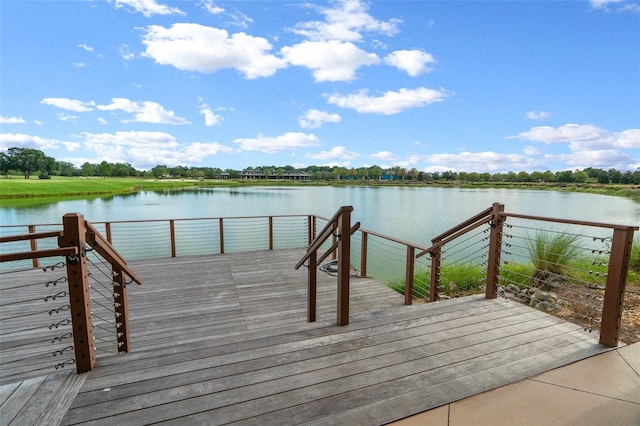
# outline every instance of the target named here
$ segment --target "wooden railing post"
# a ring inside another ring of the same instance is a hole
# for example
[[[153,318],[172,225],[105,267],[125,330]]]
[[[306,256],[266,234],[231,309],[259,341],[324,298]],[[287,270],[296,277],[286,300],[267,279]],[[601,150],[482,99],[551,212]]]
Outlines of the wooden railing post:
[[[119,353],[129,352],[130,348],[130,340],[128,322],[127,291],[126,286],[126,278],[122,270],[114,267],[113,270],[113,283],[114,305],[117,341],[117,349]]]
[[[333,228],[332,244],[336,243],[338,239],[337,234],[341,234],[341,233],[339,229],[339,225],[340,224],[336,223]],[[333,260],[337,259],[337,253],[335,250],[332,254],[332,258]]]
[[[310,245],[315,237],[315,216],[309,215],[308,218],[308,240],[307,244]]]
[[[175,225],[174,220],[170,220],[169,222],[170,228],[170,237],[171,253],[171,257],[176,257],[176,246],[175,229]]]
[[[621,318],[623,310],[624,295],[633,239],[634,229],[614,229],[605,291],[600,334],[600,343],[609,347],[617,347],[619,338]]]
[[[274,246],[273,237],[273,217],[271,216],[268,217],[269,229],[269,250],[273,250]]]
[[[439,299],[438,288],[440,284],[441,253],[441,248],[442,247],[438,246],[429,253],[431,257],[431,271],[430,282],[429,301],[433,302]],[[432,241],[433,245],[440,241]]]
[[[367,273],[367,258],[368,252],[367,254],[368,244],[368,232],[362,232],[361,247],[361,251],[360,272],[360,276],[365,277]]]
[[[338,249],[338,268],[337,289],[338,293],[337,308],[337,324],[343,326],[349,324],[349,296],[350,290],[349,286],[350,272],[350,263],[351,219],[351,213],[353,207],[343,208],[342,212],[338,220],[338,236],[339,240]]]
[[[31,239],[30,242],[30,248],[32,252],[38,251],[38,248],[37,239]],[[39,258],[34,257],[32,260],[32,264],[34,268],[38,268],[40,266],[39,259]],[[28,227],[28,231],[31,235],[32,234],[36,232],[36,226],[34,225],[29,225]]]
[[[413,298],[414,273],[415,257],[415,247],[408,245],[407,248],[406,261],[405,284],[404,305],[411,305]]]
[[[311,255],[308,260],[308,279],[307,304],[308,322],[316,322],[316,304],[317,299],[316,295],[317,281],[317,253],[314,251]]]
[[[487,269],[486,292],[486,298],[491,299],[497,298],[498,293],[499,273],[503,225],[505,217],[500,215],[500,213],[504,212],[504,205],[499,203],[494,203],[492,207],[492,215],[490,220],[491,228]]]
[[[87,261],[85,255],[86,228],[83,215],[76,213],[71,213],[63,215],[63,234],[59,239],[59,247],[75,247],[79,250],[77,256],[67,256],[66,265],[68,278],[70,306],[71,310],[76,365],[78,374],[89,371],[95,366],[96,360],[95,356],[94,339],[92,326]]]
[[[105,229],[106,237],[107,241],[111,244],[113,244],[112,239],[111,224],[110,222],[106,222],[105,225]]]
[[[220,249],[220,253],[223,254],[224,254],[224,233],[223,218],[219,218],[219,235],[220,241],[219,239]]]

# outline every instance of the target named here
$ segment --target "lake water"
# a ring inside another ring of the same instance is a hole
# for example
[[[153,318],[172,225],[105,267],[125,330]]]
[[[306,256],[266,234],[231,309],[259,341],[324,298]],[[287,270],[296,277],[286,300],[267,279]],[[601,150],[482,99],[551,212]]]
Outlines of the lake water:
[[[132,194],[90,199],[65,200],[32,207],[14,208],[6,207],[0,208],[0,221],[1,225],[52,223],[59,223],[64,213],[75,212],[83,213],[86,219],[95,222],[125,220],[167,219],[292,214],[314,214],[329,217],[342,205],[354,206],[353,221],[361,221],[363,227],[402,239],[425,244],[434,236],[497,202],[504,203],[507,212],[637,226],[640,221],[640,203],[621,197],[569,192],[510,189],[468,189],[417,187],[259,187],[213,188],[156,191],[144,191]]]
[[[422,187],[263,187],[209,188],[157,191],[144,191],[133,194],[87,199],[59,201],[37,206],[16,208],[0,207],[0,224],[6,225],[49,224],[61,223],[62,215],[71,212],[82,213],[87,220],[94,222],[129,220],[172,219],[300,214],[314,214],[330,218],[341,205],[353,205],[353,222],[360,221],[363,228],[428,247],[432,238],[497,202],[503,203],[507,212],[541,216],[638,226],[640,222],[640,203],[621,197],[568,192],[486,188],[480,189],[465,189]],[[388,278],[402,277],[404,261],[400,258],[392,264],[388,259],[380,263],[378,274]],[[128,256],[140,257],[136,247],[131,247],[132,253],[122,253]],[[168,244],[162,243],[163,250],[167,250]],[[378,256],[389,256],[381,252]]]

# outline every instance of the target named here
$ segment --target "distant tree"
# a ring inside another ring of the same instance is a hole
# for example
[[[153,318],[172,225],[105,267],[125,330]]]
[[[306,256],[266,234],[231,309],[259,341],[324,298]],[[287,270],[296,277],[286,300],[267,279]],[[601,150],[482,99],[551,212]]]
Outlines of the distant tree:
[[[225,169],[225,173],[227,173],[228,174],[230,179],[235,179],[240,178],[241,174],[241,172],[233,169]]]
[[[563,183],[570,183],[575,181],[575,178],[572,171],[570,170],[566,170],[564,171],[560,171],[556,172],[555,176],[557,181]]]
[[[457,173],[453,171],[449,170],[448,171],[442,172],[441,177],[444,180],[451,181],[456,180],[457,176]]]
[[[154,177],[159,179],[168,174],[168,170],[167,166],[163,165],[157,165],[151,169],[151,173],[152,173]]]
[[[103,160],[98,166],[98,174],[103,178],[111,177],[112,165],[106,161]]]
[[[369,171],[367,168],[363,167],[357,169],[357,175],[363,180],[364,180],[368,179],[369,175]]]
[[[9,177],[9,173],[11,169],[11,163],[10,158],[6,153],[2,152],[0,152],[0,174],[5,175],[3,176]]]
[[[86,177],[93,176],[94,174],[94,166],[88,162],[86,162],[82,164],[81,168],[81,172],[82,176]]]
[[[612,183],[616,184],[620,184],[622,180],[622,173],[619,171],[613,168],[612,168],[608,170],[609,181]]]
[[[583,171],[576,170],[573,174],[575,182],[584,183],[588,178],[589,177],[587,173]]]
[[[59,161],[56,163],[58,174],[58,175],[63,176],[69,176],[67,177],[75,176],[80,174],[80,170],[72,163],[64,161]]]
[[[517,174],[517,181],[520,182],[529,182],[531,181],[531,177],[530,174],[525,171],[522,171]]]
[[[546,170],[546,171],[542,173],[544,183],[545,182],[553,182],[557,179],[555,179],[555,174],[549,170]]]
[[[602,170],[599,170],[596,178],[597,182],[601,184],[608,184],[609,182],[609,175],[606,171]]]
[[[370,174],[376,178],[376,180],[380,180],[381,176],[382,176],[383,172],[382,168],[376,165],[375,165],[370,168]]]
[[[43,173],[48,174],[52,171],[55,165],[55,159],[47,156],[40,150],[28,148],[12,147],[7,150],[7,156],[9,160],[10,168],[20,171],[24,176],[25,180],[30,178],[31,174],[38,171]]]
[[[412,181],[414,181],[416,180],[418,175],[418,170],[415,168],[413,168],[409,170],[408,175]]]

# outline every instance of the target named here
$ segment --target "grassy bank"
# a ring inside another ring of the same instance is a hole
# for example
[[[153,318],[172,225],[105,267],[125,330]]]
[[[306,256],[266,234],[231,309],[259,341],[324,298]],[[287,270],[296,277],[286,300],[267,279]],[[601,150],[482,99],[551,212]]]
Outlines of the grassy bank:
[[[9,179],[0,179],[0,206],[12,206],[17,203],[25,205],[30,203],[37,204],[43,202],[35,198],[46,198],[50,199],[90,197],[131,193],[142,190],[159,190],[195,187],[259,186],[320,186],[324,185],[339,186],[353,186],[357,185],[382,187],[391,186],[471,188],[497,188],[543,190],[581,192],[628,197],[640,202],[640,189],[634,186],[624,185],[574,184],[560,184],[524,183],[520,184],[507,182],[473,183],[440,181],[431,183],[406,181],[380,182],[374,180],[308,181],[228,180],[209,180],[167,179],[163,180],[138,178],[95,178],[61,177],[55,176],[51,179],[39,179],[35,177],[28,179],[15,176]]]

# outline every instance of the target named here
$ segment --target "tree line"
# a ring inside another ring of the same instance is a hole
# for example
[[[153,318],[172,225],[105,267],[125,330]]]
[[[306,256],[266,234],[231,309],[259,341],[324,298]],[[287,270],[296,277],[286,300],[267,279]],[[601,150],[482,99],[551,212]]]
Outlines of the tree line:
[[[575,183],[594,182],[602,184],[625,184],[640,185],[640,168],[634,171],[620,171],[613,168],[607,170],[590,167],[580,170],[517,172],[498,173],[456,172],[452,171],[434,172],[419,171],[415,168],[408,169],[397,166],[385,168],[375,165],[370,167],[350,168],[335,166],[310,166],[303,168],[267,166],[247,167],[248,171],[263,171],[267,176],[273,173],[280,175],[285,172],[307,172],[312,180],[322,181],[341,180],[371,180],[433,182],[439,181],[480,182],[547,183]],[[94,164],[87,162],[78,167],[69,162],[55,160],[37,149],[14,147],[0,153],[0,173],[4,176],[9,176],[13,173],[19,173],[27,179],[37,173],[39,178],[47,179],[52,176],[103,177],[133,177],[218,179],[222,177],[230,179],[240,179],[243,171],[213,167],[195,167],[158,165],[147,171],[136,169],[127,163],[111,163],[104,161]]]

